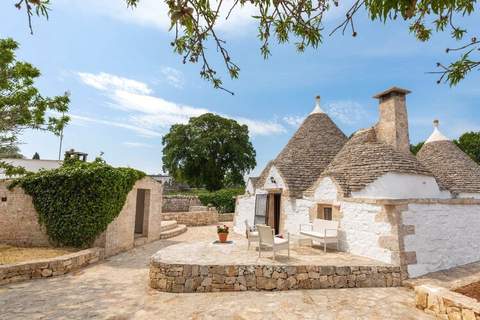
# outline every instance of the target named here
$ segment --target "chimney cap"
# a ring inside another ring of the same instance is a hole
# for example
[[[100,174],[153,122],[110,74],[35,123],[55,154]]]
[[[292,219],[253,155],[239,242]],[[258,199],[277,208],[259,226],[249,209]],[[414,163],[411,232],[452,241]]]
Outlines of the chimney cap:
[[[389,94],[406,95],[412,92],[409,90],[397,87],[394,86],[384,91],[373,96],[373,98],[379,99],[386,98],[384,97],[391,95]]]

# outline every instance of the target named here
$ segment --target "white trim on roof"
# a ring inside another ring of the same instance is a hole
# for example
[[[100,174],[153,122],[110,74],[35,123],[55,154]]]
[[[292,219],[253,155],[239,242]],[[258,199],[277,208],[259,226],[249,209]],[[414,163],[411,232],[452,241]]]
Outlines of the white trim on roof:
[[[450,139],[448,138],[440,132],[439,127],[439,122],[440,121],[436,120],[434,122],[434,130],[432,134],[430,136],[425,143],[427,143],[439,141],[450,141]]]

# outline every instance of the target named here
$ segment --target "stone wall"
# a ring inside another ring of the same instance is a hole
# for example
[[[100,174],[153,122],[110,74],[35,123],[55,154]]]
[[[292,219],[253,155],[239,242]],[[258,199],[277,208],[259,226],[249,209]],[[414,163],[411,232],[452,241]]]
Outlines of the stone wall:
[[[162,212],[185,212],[190,211],[190,206],[201,206],[202,204],[197,196],[181,195],[164,195],[163,198]]]
[[[202,211],[180,212],[161,212],[161,219],[165,221],[166,220],[176,220],[180,224],[188,226],[202,226],[207,225],[218,224],[219,220],[218,213],[214,210],[207,211]]]
[[[218,221],[221,222],[232,222],[234,218],[234,213],[218,213]]]
[[[140,188],[146,190],[145,195],[145,207],[143,231],[142,235],[146,238],[146,242],[150,242],[159,239],[161,231],[161,223],[162,219],[161,215],[162,197],[162,185],[153,179],[146,177],[136,182],[133,188],[129,193],[126,201],[122,210],[115,220],[107,226],[107,230],[100,235],[95,242],[94,246],[99,246],[105,248],[105,255],[110,256],[134,247],[135,227],[137,192]]]
[[[477,300],[449,290],[445,288],[427,285],[423,285],[415,287],[415,299],[416,307],[428,313],[433,315],[438,319],[476,320],[480,319],[480,302]]]
[[[341,216],[339,235],[339,244],[340,250],[388,263],[392,263],[392,251],[381,246],[380,238],[392,235],[392,225],[387,221],[382,221],[378,219],[383,207],[379,205],[375,205],[362,203],[346,202],[341,202],[340,212]]]
[[[16,188],[10,191],[7,188],[9,182],[4,181],[0,183],[0,242],[12,245],[21,246],[49,246],[49,240],[45,232],[45,228],[41,227],[38,222],[38,216],[33,204],[31,196],[27,195],[21,188]]]
[[[106,257],[134,247],[134,233],[137,197],[137,192],[140,188],[146,190],[143,236],[147,238],[147,242],[159,239],[161,230],[162,185],[151,178],[146,177],[136,182],[133,188],[128,194],[124,206],[118,216],[108,226],[106,230],[94,241],[94,246],[104,248]],[[0,242],[18,246],[49,246],[49,240],[44,227],[38,223],[38,215],[33,205],[32,198],[19,187],[11,191],[7,189],[7,183],[3,181],[0,185]]]
[[[282,290],[309,289],[340,288],[371,287],[392,287],[401,285],[401,275],[399,267],[357,266],[359,267],[339,266],[283,266],[261,265],[232,265],[228,266],[208,265],[194,265],[166,264],[152,260],[150,267],[150,286],[161,291],[170,292],[201,292],[263,290],[275,291]]]
[[[411,277],[419,276],[427,273],[445,269],[473,262],[480,261],[480,205],[461,205],[462,202],[447,201],[443,202],[429,204],[413,203],[408,204],[408,209],[402,213],[403,224],[412,225],[413,233],[404,237],[405,251],[414,252],[416,256],[416,263],[408,266],[408,272]]]
[[[94,263],[104,258],[104,250],[101,248],[92,248],[61,256],[52,258],[6,265],[0,265],[0,285],[12,283],[31,279],[44,278],[60,275],[76,270]]]

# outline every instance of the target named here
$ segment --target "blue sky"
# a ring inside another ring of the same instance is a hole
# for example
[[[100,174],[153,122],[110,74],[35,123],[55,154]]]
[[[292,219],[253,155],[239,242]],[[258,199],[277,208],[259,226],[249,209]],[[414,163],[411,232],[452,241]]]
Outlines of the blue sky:
[[[199,65],[183,65],[179,56],[173,53],[169,44],[172,37],[168,32],[164,6],[160,0],[143,0],[136,10],[125,9],[124,0],[53,0],[50,20],[34,19],[34,36],[29,34],[26,18],[13,7],[13,1],[1,1],[0,8],[0,37],[14,37],[21,45],[17,58],[34,63],[43,73],[38,85],[46,95],[60,94],[67,90],[71,93],[71,123],[65,131],[64,148],[73,148],[89,153],[91,158],[103,151],[105,160],[114,165],[135,167],[150,173],[161,173],[162,137],[173,123],[188,121],[188,117],[210,111],[236,119],[249,126],[253,143],[257,153],[257,167],[253,174],[258,173],[269,159],[274,158],[298,126],[299,121],[313,109],[315,95],[322,95],[322,107],[347,135],[358,129],[373,125],[377,119],[377,102],[371,96],[394,85],[412,90],[408,100],[411,139],[414,143],[426,139],[432,131],[432,119],[440,118],[442,131],[451,139],[468,130],[480,130],[480,74],[474,72],[458,86],[437,85],[435,76],[426,73],[433,70],[437,61],[447,62],[451,60],[444,48],[455,45],[447,34],[435,35],[430,43],[420,43],[409,34],[407,24],[400,22],[387,25],[372,23],[362,14],[357,19],[358,37],[337,34],[329,38],[327,31],[321,47],[298,55],[292,45],[272,46],[272,57],[265,61],[260,55],[255,25],[249,18],[251,12],[248,7],[238,13],[230,23],[222,23],[219,30],[227,40],[233,58],[241,67],[240,79],[233,81],[224,78],[226,86],[235,92],[234,96],[213,88],[198,76]],[[29,158],[37,150],[43,159],[55,159],[58,155],[58,137],[40,132],[27,132],[22,138],[21,150]],[[328,16],[325,27],[328,31],[341,21],[342,9]],[[221,62],[211,47],[211,61],[221,69]]]

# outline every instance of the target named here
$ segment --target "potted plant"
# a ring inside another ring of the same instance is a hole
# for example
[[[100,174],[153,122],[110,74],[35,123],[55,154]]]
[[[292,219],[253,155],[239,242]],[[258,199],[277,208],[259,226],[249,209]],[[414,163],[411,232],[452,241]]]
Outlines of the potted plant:
[[[219,240],[221,243],[225,243],[227,240],[227,239],[229,232],[229,227],[226,225],[221,225],[217,226],[217,235],[218,233]]]

